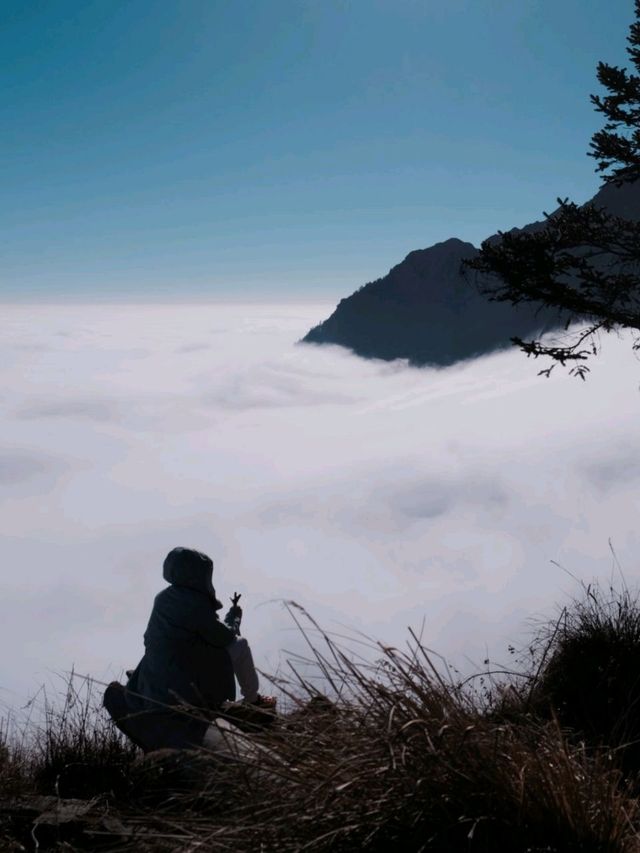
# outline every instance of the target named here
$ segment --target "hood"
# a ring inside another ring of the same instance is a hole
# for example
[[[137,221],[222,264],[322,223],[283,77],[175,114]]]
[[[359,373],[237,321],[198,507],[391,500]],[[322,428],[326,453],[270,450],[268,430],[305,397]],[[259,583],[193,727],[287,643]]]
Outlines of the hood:
[[[207,594],[213,600],[215,609],[221,609],[223,605],[217,600],[212,582],[213,562],[208,556],[195,550],[182,547],[178,547],[171,550],[163,562],[163,577],[171,585],[193,589]]]

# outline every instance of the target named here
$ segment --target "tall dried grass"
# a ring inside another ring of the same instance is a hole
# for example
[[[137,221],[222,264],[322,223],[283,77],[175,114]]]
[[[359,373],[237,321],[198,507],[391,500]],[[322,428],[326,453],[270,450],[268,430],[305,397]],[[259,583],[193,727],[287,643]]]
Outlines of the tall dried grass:
[[[413,634],[406,649],[377,646],[375,655],[358,656],[338,638],[326,634],[304,611],[291,604],[291,612],[308,643],[309,657],[291,660],[291,677],[276,682],[288,711],[267,731],[234,734],[232,754],[222,759],[205,751],[140,760],[85,694],[69,693],[62,711],[51,710],[43,734],[32,744],[30,782],[40,791],[87,796],[102,791],[125,824],[136,827],[134,836],[114,835],[110,841],[112,850],[255,851],[467,851],[640,853],[640,820],[635,772],[619,739],[616,713],[612,732],[600,728],[594,741],[566,721],[594,717],[583,707],[568,711],[576,696],[582,706],[591,699],[596,707],[603,697],[568,689],[580,641],[591,650],[597,636],[605,637],[614,658],[626,647],[631,661],[640,644],[638,607],[628,592],[606,599],[590,589],[587,601],[581,601],[546,633],[532,658],[528,672],[485,675],[484,688],[476,690],[472,679],[460,683]],[[587,663],[602,658],[585,654],[579,677],[615,692],[628,718],[634,714],[635,693],[629,689],[628,668],[597,667],[589,676]],[[628,686],[614,683],[622,672]],[[607,672],[605,683],[596,681],[600,672]]]
[[[443,850],[487,850],[630,851],[639,849],[636,837],[638,804],[629,785],[607,751],[593,751],[568,741],[557,720],[542,720],[526,708],[527,691],[509,681],[481,694],[444,676],[416,636],[407,650],[383,647],[375,665],[355,660],[312,622],[307,622],[315,637],[309,644],[320,679],[301,678],[285,687],[291,697],[316,698],[310,709],[301,708],[288,722],[263,736],[267,751],[261,756],[259,781],[245,798],[237,798],[212,830],[204,849],[251,849],[262,844],[266,850]],[[316,682],[321,679],[333,695],[333,705],[317,699]]]

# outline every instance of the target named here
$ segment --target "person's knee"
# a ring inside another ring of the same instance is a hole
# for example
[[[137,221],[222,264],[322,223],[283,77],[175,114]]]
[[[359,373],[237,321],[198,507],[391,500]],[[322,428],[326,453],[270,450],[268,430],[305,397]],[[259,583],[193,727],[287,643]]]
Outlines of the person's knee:
[[[234,641],[234,645],[237,653],[242,654],[246,653],[249,649],[249,644],[246,638],[239,637]]]

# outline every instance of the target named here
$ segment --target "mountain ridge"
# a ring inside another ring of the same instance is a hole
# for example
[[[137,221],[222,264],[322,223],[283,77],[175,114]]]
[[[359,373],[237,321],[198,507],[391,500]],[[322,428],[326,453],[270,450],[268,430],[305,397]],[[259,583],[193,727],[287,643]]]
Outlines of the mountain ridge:
[[[404,359],[417,366],[446,366],[511,346],[511,337],[531,338],[564,326],[569,316],[554,309],[538,307],[528,302],[515,306],[508,303],[491,302],[476,289],[461,269],[462,262],[478,255],[479,249],[471,243],[452,237],[424,249],[413,250],[384,276],[361,286],[349,296],[341,299],[333,313],[325,320],[309,330],[301,342],[313,344],[338,344],[365,358]],[[619,216],[640,219],[640,181],[637,185],[624,185],[619,188],[607,184],[585,204],[596,204]],[[544,227],[544,221],[536,221],[514,231],[533,231]],[[498,233],[488,239],[499,239]]]

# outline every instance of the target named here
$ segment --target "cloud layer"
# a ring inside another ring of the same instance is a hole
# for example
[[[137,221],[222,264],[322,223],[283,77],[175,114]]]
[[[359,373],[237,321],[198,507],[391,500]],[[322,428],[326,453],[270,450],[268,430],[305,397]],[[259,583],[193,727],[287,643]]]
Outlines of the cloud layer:
[[[245,603],[245,631],[264,670],[281,666],[281,649],[299,647],[299,639],[278,599],[296,599],[330,628],[344,625],[387,642],[404,642],[407,626],[424,627],[425,642],[459,662],[503,654],[508,641],[526,640],[526,618],[547,612],[573,588],[571,579],[554,561],[579,578],[608,578],[612,570],[611,539],[629,584],[637,577],[640,436],[637,432],[640,366],[624,341],[610,339],[587,384],[560,374],[547,381],[536,376],[536,365],[512,351],[440,371],[360,360],[339,349],[295,345],[306,329],[326,313],[329,306],[5,306],[1,365],[0,478],[4,617],[0,631],[0,702],[12,706],[43,681],[72,667],[104,678],[136,663],[153,595],[161,588],[160,566],[165,552],[178,543],[201,548],[215,558],[217,587],[224,600],[237,588]]]

